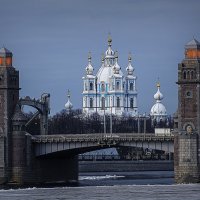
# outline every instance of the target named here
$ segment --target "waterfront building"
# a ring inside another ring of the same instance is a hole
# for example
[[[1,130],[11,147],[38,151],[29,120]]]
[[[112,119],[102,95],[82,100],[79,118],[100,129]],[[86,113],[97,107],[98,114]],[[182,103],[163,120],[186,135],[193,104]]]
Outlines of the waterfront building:
[[[91,62],[91,54],[89,54],[88,59],[88,64],[85,69],[86,73],[83,79],[83,113],[90,115],[94,113],[97,113],[101,115],[107,114],[111,114],[119,116],[134,116],[138,115],[137,98],[136,81],[136,77],[134,74],[134,69],[131,62],[132,60],[131,55],[128,56],[128,65],[126,68],[126,74],[123,73],[120,66],[118,62],[118,55],[117,51],[114,52],[111,47],[112,47],[112,40],[109,36],[108,41],[108,48],[105,53],[102,57],[102,61],[101,66],[95,76],[94,68]]]

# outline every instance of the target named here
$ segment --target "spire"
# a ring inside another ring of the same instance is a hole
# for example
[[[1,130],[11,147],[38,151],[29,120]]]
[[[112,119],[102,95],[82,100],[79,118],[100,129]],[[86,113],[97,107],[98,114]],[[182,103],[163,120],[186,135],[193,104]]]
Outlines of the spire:
[[[111,47],[112,45],[112,39],[110,33],[108,35],[108,46]]]
[[[109,33],[108,38],[108,48],[105,53],[105,58],[109,58],[107,59],[113,58],[114,60],[114,52],[111,47],[112,45],[112,39]]]
[[[66,102],[65,107],[67,111],[67,113],[69,113],[73,107],[73,106],[70,100],[70,90],[68,90],[67,97],[68,97],[67,104]]]
[[[101,60],[103,64],[105,60],[105,58],[104,53],[102,53]]]
[[[119,74],[119,72],[121,68],[118,63],[118,53],[119,52],[115,51],[115,65],[113,67],[114,74]]]
[[[156,85],[157,87],[157,91],[155,95],[154,94],[154,99],[158,102],[162,102],[160,101],[164,98],[162,93],[160,91],[160,82],[158,81]]]
[[[134,68],[133,67],[131,63],[132,60],[131,53],[129,53],[128,58],[128,65],[126,69],[128,75],[133,75]]]
[[[0,66],[4,66],[11,67],[12,65],[12,56],[13,56],[12,52],[7,49],[4,47],[0,49]]]
[[[194,37],[193,35],[193,39],[186,44],[185,47],[186,49],[190,48],[194,48],[194,49],[198,48],[199,50],[200,46],[200,42],[194,38]]]
[[[92,60],[91,53],[90,51],[88,54],[88,64],[86,68],[86,71],[87,75],[93,75],[94,68],[93,67],[91,63],[91,58]]]

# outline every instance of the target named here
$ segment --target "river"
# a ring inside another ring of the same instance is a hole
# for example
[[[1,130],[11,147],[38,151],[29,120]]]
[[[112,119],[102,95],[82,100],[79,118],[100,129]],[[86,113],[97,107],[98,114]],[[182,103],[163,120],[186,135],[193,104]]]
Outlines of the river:
[[[182,200],[180,199],[189,200],[200,200],[200,184],[175,184],[173,177],[173,172],[143,172],[121,173],[107,173],[105,172],[96,174],[94,173],[90,173],[80,174],[79,180],[80,184],[78,187],[65,187],[43,188],[10,189],[6,190],[0,190],[0,200],[65,200],[133,200],[176,200]]]

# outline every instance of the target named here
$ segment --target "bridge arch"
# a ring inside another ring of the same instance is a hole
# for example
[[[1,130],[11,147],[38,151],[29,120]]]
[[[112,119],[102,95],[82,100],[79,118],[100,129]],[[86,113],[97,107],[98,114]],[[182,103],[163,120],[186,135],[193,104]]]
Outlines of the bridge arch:
[[[114,147],[136,147],[161,150],[167,152],[174,152],[173,143],[173,137],[161,137],[157,136],[151,137],[138,137],[133,135],[135,134],[130,134],[128,138],[126,135],[121,134],[120,136],[113,138],[106,138],[108,137],[101,138],[101,136],[96,134],[83,134],[79,135],[54,135],[46,137],[40,137],[36,136],[33,140],[35,148],[35,156],[39,157],[44,156],[65,155],[69,154],[70,155],[76,155],[91,151],[109,148]]]

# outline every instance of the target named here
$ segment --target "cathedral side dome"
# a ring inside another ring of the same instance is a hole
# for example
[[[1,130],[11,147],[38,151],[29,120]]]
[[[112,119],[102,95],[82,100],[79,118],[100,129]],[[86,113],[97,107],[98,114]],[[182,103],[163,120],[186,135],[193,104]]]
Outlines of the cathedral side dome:
[[[132,59],[131,55],[129,53],[128,61],[128,65],[126,69],[128,75],[133,75],[134,69],[131,63]]]
[[[160,116],[160,117],[168,115],[167,114],[167,112],[165,107],[162,103],[158,102],[152,106],[150,113],[151,116]]]
[[[153,105],[151,109],[150,114],[152,118],[157,120],[158,121],[165,119],[167,115],[167,111],[165,107],[161,102],[161,101],[164,97],[162,93],[160,91],[160,83],[157,83],[157,91],[155,95],[154,96],[155,101],[156,99],[156,103]]]
[[[65,107],[67,111],[67,112],[71,112],[70,111],[73,107],[73,105],[70,100],[70,92],[68,89],[68,96],[67,94],[68,99],[66,105],[65,103]]]
[[[92,59],[91,54],[89,51],[88,60],[88,65],[86,67],[86,74],[89,75],[93,75],[94,68],[93,67],[91,63],[91,57]]]

